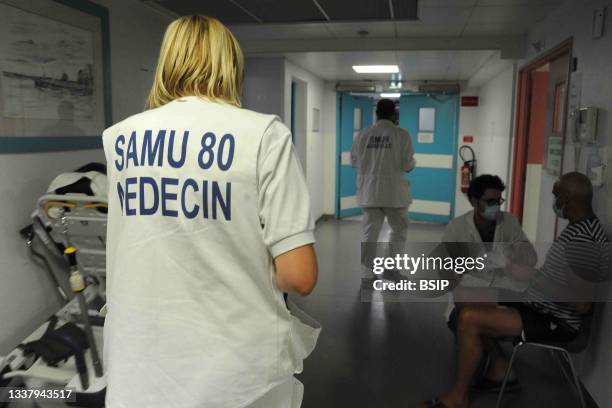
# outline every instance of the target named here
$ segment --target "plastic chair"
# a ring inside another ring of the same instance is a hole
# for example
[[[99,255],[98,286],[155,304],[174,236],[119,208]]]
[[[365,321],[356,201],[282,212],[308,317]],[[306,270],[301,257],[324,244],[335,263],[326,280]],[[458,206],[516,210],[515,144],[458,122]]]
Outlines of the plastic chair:
[[[585,350],[589,342],[593,312],[584,315],[579,334],[572,341],[565,343],[555,343],[557,342],[541,343],[524,341],[520,339],[515,343],[506,373],[497,399],[496,408],[500,408],[505,388],[508,380],[516,357],[519,351],[525,347],[530,347],[548,350],[558,363],[563,374],[567,381],[575,386],[580,402],[582,408],[587,408],[581,384],[571,358],[571,354],[576,354]],[[568,374],[561,358],[562,355],[570,370],[570,374]]]

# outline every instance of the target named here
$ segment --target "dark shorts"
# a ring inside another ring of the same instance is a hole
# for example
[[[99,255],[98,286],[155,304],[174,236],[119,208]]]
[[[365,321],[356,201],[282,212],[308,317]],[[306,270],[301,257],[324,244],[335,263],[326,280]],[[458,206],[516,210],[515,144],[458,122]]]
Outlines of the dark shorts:
[[[548,314],[538,311],[530,306],[529,304],[517,302],[510,303],[500,303],[500,306],[517,309],[522,319],[523,330],[522,337],[524,341],[535,342],[557,342],[562,343],[569,342],[577,336],[578,332],[570,327],[565,323]]]

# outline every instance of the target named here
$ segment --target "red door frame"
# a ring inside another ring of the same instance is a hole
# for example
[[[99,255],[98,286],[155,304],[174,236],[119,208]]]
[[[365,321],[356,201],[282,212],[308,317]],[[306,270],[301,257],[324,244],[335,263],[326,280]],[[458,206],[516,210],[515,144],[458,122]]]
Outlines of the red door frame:
[[[571,37],[549,51],[531,61],[519,69],[518,78],[517,102],[515,136],[515,140],[513,148],[513,158],[512,185],[510,203],[510,212],[516,216],[518,220],[522,223],[525,184],[527,163],[528,136],[531,105],[531,73],[538,68],[556,59],[565,54],[569,56],[570,62],[572,57],[572,49],[573,39]],[[566,108],[563,112],[567,112],[567,105],[569,92],[566,92]],[[567,88],[569,91],[569,70],[568,72]],[[563,157],[562,159],[561,167],[563,167]]]

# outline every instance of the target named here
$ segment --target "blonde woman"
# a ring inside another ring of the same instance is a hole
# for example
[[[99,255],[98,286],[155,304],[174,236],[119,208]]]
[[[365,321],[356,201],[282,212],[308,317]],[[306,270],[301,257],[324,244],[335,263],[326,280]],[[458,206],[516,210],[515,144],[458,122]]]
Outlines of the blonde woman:
[[[308,295],[318,280],[312,222],[306,183],[292,146],[290,131],[275,117],[239,108],[244,59],[238,43],[228,29],[215,19],[203,16],[187,16],[170,23],[163,40],[154,81],[147,103],[149,109],[109,128],[103,133],[104,148],[109,169],[109,202],[107,252],[107,315],[105,327],[105,360],[108,381],[107,408],[198,407],[291,407],[301,405],[301,385],[292,376],[301,369],[302,361],[314,346],[318,329],[302,324],[287,310],[282,292]]]

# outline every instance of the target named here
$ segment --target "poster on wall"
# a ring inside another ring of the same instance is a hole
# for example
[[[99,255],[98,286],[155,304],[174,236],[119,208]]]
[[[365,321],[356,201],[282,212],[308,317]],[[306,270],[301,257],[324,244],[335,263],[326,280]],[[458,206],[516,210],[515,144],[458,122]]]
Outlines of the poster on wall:
[[[102,130],[110,123],[110,101],[109,86],[106,76],[108,68],[108,56],[105,52],[107,32],[107,16],[106,9],[84,1],[50,1],[30,0],[26,1],[0,0],[0,151],[5,152],[60,150],[100,147]]]

